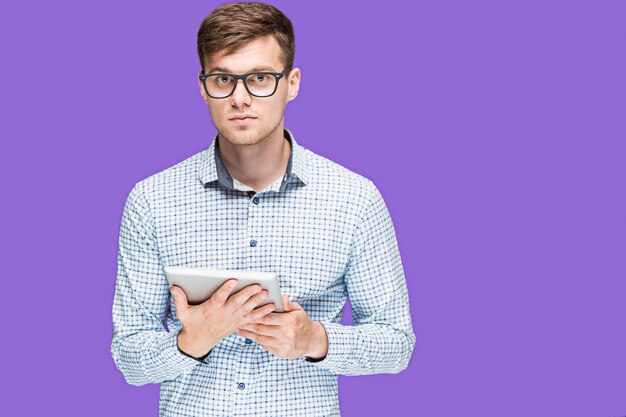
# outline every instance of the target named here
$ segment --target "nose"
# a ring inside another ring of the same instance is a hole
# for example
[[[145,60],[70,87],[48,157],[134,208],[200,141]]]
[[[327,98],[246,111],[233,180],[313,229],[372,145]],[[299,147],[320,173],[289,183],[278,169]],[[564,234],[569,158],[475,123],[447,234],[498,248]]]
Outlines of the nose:
[[[231,96],[231,102],[234,107],[240,107],[246,105],[250,105],[251,100],[251,96],[245,87],[243,80],[237,80],[237,83],[233,92]]]

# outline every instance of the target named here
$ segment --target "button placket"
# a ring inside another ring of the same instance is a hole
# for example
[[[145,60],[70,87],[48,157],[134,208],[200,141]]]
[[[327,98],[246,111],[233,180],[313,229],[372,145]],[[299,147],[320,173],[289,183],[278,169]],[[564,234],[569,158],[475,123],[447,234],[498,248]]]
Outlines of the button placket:
[[[236,371],[233,376],[232,380],[234,393],[233,411],[234,415],[239,415],[242,400],[250,394],[248,391],[250,374],[249,363],[245,354],[241,357],[237,358],[235,367]]]
[[[249,243],[249,247],[252,248],[256,247],[258,243],[256,233],[257,231],[255,225],[255,218],[259,219],[257,213],[256,215],[257,207],[260,203],[260,199],[258,194],[253,194],[251,200],[251,204],[248,211],[249,236],[250,238]]]
[[[250,388],[251,376],[250,372],[251,366],[249,359],[249,354],[242,354],[237,360],[236,370],[234,373],[232,381],[234,393],[234,408],[237,412],[241,405],[240,401],[241,401],[250,394],[249,390]],[[234,415],[237,415],[236,411]]]

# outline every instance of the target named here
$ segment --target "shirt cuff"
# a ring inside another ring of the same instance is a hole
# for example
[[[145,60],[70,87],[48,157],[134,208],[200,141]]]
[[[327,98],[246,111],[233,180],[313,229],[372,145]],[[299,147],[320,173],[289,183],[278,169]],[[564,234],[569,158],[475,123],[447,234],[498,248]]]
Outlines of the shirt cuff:
[[[148,369],[168,369],[176,374],[181,374],[190,371],[199,364],[198,360],[189,356],[182,354],[178,347],[178,336],[179,330],[175,330],[165,333],[164,337],[158,341],[155,351],[159,352],[159,354],[150,358],[149,361],[154,363],[146,363]]]
[[[188,354],[180,349],[177,344],[177,347],[180,353],[199,362],[203,362],[210,354],[212,351],[212,349],[206,354],[202,356],[197,358]]]
[[[305,361],[312,365],[331,370],[337,370],[345,363],[346,359],[350,358],[354,347],[354,331],[347,326],[336,323],[321,323],[324,327],[328,340],[328,350],[326,356],[322,359],[313,359],[305,356]]]

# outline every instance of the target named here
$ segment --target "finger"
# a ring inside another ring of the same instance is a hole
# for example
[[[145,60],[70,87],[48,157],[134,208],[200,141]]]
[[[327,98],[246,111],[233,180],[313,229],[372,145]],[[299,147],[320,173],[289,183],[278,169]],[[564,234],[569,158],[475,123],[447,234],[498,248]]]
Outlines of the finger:
[[[258,323],[269,325],[282,325],[283,323],[284,313],[270,313],[260,317],[253,322]]]
[[[254,324],[250,323],[245,325],[240,326],[238,330],[242,330],[252,332],[256,334],[261,335],[275,337],[280,337],[280,330],[281,330],[280,326],[276,326],[260,324]]]
[[[284,310],[285,312],[289,311],[289,295],[287,294],[282,294],[281,296],[283,303]]]
[[[172,294],[174,300],[174,304],[177,312],[183,312],[187,310],[188,306],[187,298],[185,293],[180,287],[176,286],[172,286],[170,289],[170,293]]]
[[[272,313],[275,309],[275,304],[271,303],[264,306],[256,308],[244,316],[243,320],[247,323],[252,322],[256,322],[263,319],[263,317],[268,315]]]
[[[260,285],[256,284],[252,284],[244,288],[235,294],[230,296],[227,302],[228,305],[235,310],[241,308],[243,304],[256,294],[260,293],[262,289]]]
[[[220,288],[210,297],[208,301],[221,305],[225,303],[236,286],[238,281],[235,279],[230,279],[220,286]]]
[[[288,311],[300,310],[304,310],[303,309],[298,303],[292,302],[288,302]]]
[[[258,334],[247,330],[240,329],[239,332],[240,336],[250,339],[262,345],[267,346],[276,346],[277,342],[275,338],[268,336]]]
[[[296,310],[303,310],[303,308],[298,304],[294,302],[289,301],[289,295],[285,294],[281,295],[283,301],[284,311],[285,312]]]
[[[262,302],[267,298],[269,294],[267,290],[263,290],[250,298],[239,308],[246,314],[254,309]]]

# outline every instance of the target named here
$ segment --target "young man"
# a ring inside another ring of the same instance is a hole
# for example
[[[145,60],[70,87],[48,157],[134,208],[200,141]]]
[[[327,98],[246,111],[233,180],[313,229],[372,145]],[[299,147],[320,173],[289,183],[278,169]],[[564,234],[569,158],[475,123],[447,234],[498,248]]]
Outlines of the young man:
[[[116,289],[113,309],[114,331],[111,354],[129,384],[161,383],[160,416],[318,416],[339,415],[337,374],[350,375],[399,372],[406,368],[415,344],[409,311],[406,282],[389,213],[377,188],[368,180],[298,145],[291,133],[284,128],[284,107],[299,94],[300,70],[293,67],[295,46],[292,24],[277,8],[259,3],[238,3],[218,7],[204,20],[198,33],[198,49],[202,70],[197,83],[218,133],[210,148],[135,185],[126,202],[121,225]],[[202,305],[190,306],[182,289],[168,286],[162,270],[165,265],[220,269],[277,272],[286,307],[284,313],[272,313],[273,305],[258,307],[267,294],[254,284],[232,295],[234,279],[227,282]],[[355,326],[340,324],[346,297],[350,298]],[[171,293],[173,308],[167,316],[168,332],[161,323]]]

